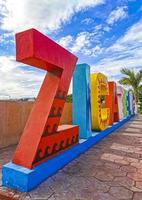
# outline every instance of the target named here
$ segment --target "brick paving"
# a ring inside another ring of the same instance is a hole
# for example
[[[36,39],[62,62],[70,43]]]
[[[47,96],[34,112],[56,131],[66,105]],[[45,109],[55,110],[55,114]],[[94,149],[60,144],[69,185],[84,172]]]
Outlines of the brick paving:
[[[92,148],[73,161],[57,173],[31,192],[22,194],[15,191],[4,189],[1,185],[0,189],[0,200],[17,199],[26,200],[142,200],[142,116],[137,116],[130,121],[122,127],[104,139]],[[2,164],[7,163],[10,159],[15,148],[15,146],[0,150],[0,180],[1,178],[1,170]]]

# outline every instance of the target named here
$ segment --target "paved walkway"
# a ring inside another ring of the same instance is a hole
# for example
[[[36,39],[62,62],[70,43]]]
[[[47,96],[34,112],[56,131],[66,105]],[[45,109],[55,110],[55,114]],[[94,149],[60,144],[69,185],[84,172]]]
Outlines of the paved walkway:
[[[36,189],[29,193],[25,194],[21,194],[14,191],[9,190],[7,193],[7,199],[2,196],[5,192],[5,188],[0,187],[0,200],[12,199],[33,200],[118,200],[142,200],[142,116],[133,118],[133,120],[129,122],[112,134],[100,142],[84,154],[79,157],[61,170],[56,174],[43,183]],[[8,162],[10,159],[15,147],[11,147],[0,151],[0,169],[2,164]]]

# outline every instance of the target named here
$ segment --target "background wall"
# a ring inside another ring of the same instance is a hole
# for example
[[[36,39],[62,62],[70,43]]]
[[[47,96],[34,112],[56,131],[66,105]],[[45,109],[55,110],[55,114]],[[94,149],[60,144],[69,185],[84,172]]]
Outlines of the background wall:
[[[10,145],[17,144],[21,135],[28,117],[34,103],[35,102],[25,101],[0,101],[0,148],[2,148]],[[72,104],[70,103],[66,103],[63,111],[63,115],[62,115],[60,124],[71,124],[72,122]]]

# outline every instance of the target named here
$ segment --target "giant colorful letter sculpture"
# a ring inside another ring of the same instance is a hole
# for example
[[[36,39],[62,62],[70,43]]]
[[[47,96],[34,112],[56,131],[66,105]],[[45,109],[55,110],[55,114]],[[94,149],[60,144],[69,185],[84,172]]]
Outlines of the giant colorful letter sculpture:
[[[133,115],[133,97],[131,93],[126,91],[121,88],[116,89],[116,85],[113,81],[108,84],[107,77],[101,73],[94,73],[90,75],[90,68],[87,64],[77,65],[75,71],[74,68],[78,58],[39,32],[34,29],[32,29],[16,34],[16,60],[48,71],[46,75],[35,103],[26,125],[18,146],[11,162],[3,166],[2,173],[2,182],[4,186],[24,192],[30,191],[44,180],[52,175],[82,153],[128,121]],[[73,124],[77,125],[65,125],[59,126],[60,119],[73,72],[74,72],[73,79]],[[108,126],[110,122],[112,126]],[[79,142],[79,134],[81,139]],[[67,152],[63,150],[68,149]]]
[[[122,101],[123,103],[123,116],[126,117],[127,117],[129,113],[128,112],[128,92],[124,89]]]
[[[79,64],[81,65],[77,65],[75,71],[74,70],[73,83],[73,122],[74,124],[78,124],[80,128],[79,127],[80,138],[84,139],[90,137],[91,135],[91,126],[90,107],[90,66],[89,66],[86,64]]]
[[[77,65],[74,73],[73,80],[73,123],[75,124],[79,124],[80,130],[80,138],[82,139],[87,138],[91,136],[93,132],[91,131],[103,130],[107,128],[109,124],[109,109],[104,106],[101,102],[101,98],[107,95],[108,95],[109,91],[108,88],[108,84],[106,76],[101,73],[95,73],[90,75],[90,68],[91,67],[86,64],[81,64],[83,65]]]
[[[77,59],[74,55],[69,52],[39,32],[33,29],[32,29],[16,34],[16,57],[18,61],[49,71],[46,75],[38,96],[23,133],[13,158],[13,163],[24,166],[25,167],[30,168],[51,157],[77,143],[78,143],[78,126],[69,125],[65,125],[59,126],[60,119],[70,83]]]
[[[134,113],[134,108],[133,99],[133,95],[132,91],[128,91],[128,97],[127,95],[128,101],[128,109],[129,115],[133,115]]]
[[[121,121],[124,117],[123,112],[123,96],[124,90],[122,86],[117,86],[117,97],[119,112],[119,118]]]
[[[117,89],[116,82],[108,82],[106,76],[101,73],[94,73],[90,75],[90,67],[86,64],[82,64],[76,66],[73,77],[73,124],[79,124],[80,130],[80,139],[88,138],[93,135],[94,135],[96,131],[102,131],[107,129],[108,125],[113,125],[114,122],[119,122],[120,118],[122,120],[128,116],[128,99],[127,93],[120,85]],[[130,100],[130,105],[133,98],[129,98]],[[129,111],[129,116],[133,115]],[[91,120],[89,119],[91,115]]]
[[[109,125],[110,109],[104,106],[102,102],[101,103],[101,98],[104,97],[109,94],[109,90],[108,86],[107,77],[101,73],[93,73],[95,74],[91,74],[91,107],[92,125],[92,130],[96,130],[100,131],[101,130],[105,130],[108,126]]]
[[[106,107],[110,108],[110,115],[109,124],[111,125],[115,122],[119,121],[119,114],[118,105],[117,92],[116,83],[112,81],[113,82],[108,82],[109,86],[109,93],[106,97],[105,103]]]

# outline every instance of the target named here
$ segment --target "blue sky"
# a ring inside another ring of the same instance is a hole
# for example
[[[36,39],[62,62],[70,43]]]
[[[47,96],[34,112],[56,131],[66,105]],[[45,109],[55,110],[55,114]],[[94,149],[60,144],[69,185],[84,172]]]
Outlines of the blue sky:
[[[35,68],[24,65],[15,61],[15,44],[14,37],[15,33],[30,28],[35,28],[47,35],[79,57],[78,63],[88,63],[91,67],[91,71],[94,72],[99,71],[106,74],[109,80],[113,80],[117,81],[121,78],[120,69],[123,67],[127,67],[136,71],[142,68],[142,0],[61,0],[63,1],[55,0],[0,0],[0,98],[15,98],[36,96],[45,74],[46,73]],[[70,86],[70,93],[72,90]]]

